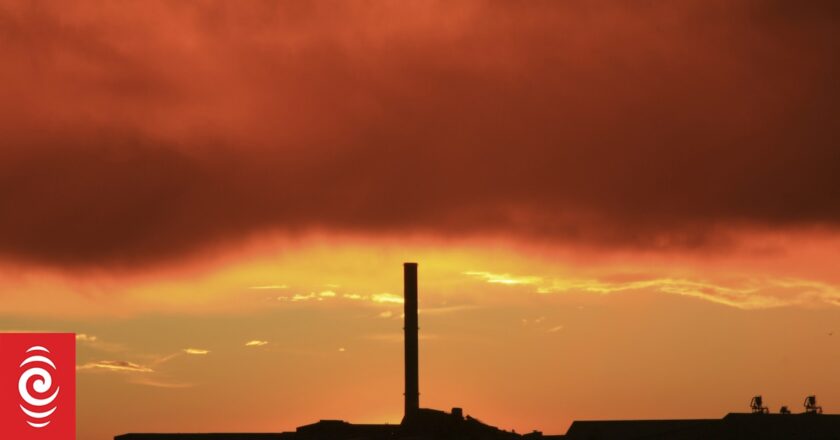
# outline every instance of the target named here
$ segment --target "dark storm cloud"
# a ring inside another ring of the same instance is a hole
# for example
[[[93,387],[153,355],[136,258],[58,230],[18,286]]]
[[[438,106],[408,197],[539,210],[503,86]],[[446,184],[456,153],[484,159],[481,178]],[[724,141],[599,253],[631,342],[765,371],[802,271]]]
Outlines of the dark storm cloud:
[[[486,234],[610,246],[699,247],[719,241],[727,227],[784,228],[819,225],[835,228],[840,222],[840,153],[838,146],[839,11],[834,2],[627,2],[541,2],[328,4],[324,3],[126,3],[117,8],[84,3],[7,5],[0,8],[0,129],[0,252],[8,258],[64,265],[152,262],[265,231],[296,232],[321,229],[369,234],[423,232],[443,235]]]

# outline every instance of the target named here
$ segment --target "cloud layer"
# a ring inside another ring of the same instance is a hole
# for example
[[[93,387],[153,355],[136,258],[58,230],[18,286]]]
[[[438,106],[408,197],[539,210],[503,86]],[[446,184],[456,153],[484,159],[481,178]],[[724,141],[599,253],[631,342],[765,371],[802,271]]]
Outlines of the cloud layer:
[[[312,230],[369,234],[420,232],[444,236],[495,234],[533,240],[654,248],[693,248],[725,243],[731,228],[783,229],[818,225],[835,229],[840,221],[840,169],[837,116],[840,41],[837,3],[691,1],[675,4],[574,1],[558,3],[435,2],[331,5],[253,2],[246,5],[139,2],[112,9],[81,1],[71,6],[21,4],[0,6],[0,102],[0,127],[4,134],[0,160],[0,256],[52,265],[100,265],[153,262],[266,232],[296,233]]]

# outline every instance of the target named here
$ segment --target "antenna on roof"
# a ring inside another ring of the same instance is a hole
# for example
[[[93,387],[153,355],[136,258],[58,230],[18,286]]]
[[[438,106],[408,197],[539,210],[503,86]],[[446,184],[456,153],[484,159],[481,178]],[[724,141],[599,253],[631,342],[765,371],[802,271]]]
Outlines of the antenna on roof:
[[[753,414],[765,414],[769,413],[769,408],[763,405],[763,400],[761,395],[757,395],[752,398],[750,403],[750,407]]]
[[[804,405],[806,410],[805,412],[809,414],[822,414],[822,407],[816,405],[816,399],[815,395],[812,395],[805,398]]]

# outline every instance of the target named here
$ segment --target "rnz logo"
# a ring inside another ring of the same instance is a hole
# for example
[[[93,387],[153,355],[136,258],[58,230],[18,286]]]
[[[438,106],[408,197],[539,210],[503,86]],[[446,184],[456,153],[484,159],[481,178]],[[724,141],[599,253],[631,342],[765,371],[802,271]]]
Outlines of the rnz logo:
[[[22,402],[19,407],[28,418],[25,423],[36,429],[44,428],[50,424],[49,417],[57,410],[56,399],[60,391],[60,386],[54,385],[53,380],[53,374],[57,368],[55,364],[50,358],[50,353],[47,348],[40,346],[33,346],[26,350],[28,357],[20,364],[20,368],[26,368],[22,372],[18,382],[18,389]]]
[[[76,440],[76,344],[75,335],[71,333],[0,333],[0,440]]]

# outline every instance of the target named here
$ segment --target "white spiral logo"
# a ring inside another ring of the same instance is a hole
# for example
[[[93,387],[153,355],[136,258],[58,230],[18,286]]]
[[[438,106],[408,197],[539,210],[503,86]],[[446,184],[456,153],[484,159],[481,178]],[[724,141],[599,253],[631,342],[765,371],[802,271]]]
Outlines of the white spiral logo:
[[[47,366],[51,367],[53,371],[58,370],[52,360],[48,357],[49,350],[40,346],[33,346],[26,351],[26,353],[36,352],[32,354],[21,363],[20,367],[31,364],[21,375],[18,384],[19,393],[24,402],[34,410],[27,408],[23,404],[19,405],[21,409],[31,420],[27,420],[28,424],[35,428],[44,428],[51,422],[46,419],[56,411],[58,405],[52,405],[58,395],[60,387],[56,386],[55,390],[52,394],[48,395],[53,386],[52,374],[43,367]],[[35,397],[30,391],[30,380],[32,380],[31,389],[35,392]],[[37,353],[46,353],[47,355]]]

